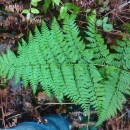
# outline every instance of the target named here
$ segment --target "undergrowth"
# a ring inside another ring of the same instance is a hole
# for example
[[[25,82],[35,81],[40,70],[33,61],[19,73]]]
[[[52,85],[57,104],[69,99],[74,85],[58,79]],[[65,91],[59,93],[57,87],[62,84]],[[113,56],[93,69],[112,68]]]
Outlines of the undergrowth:
[[[88,17],[87,26],[87,30],[85,30],[86,36],[85,38],[80,36],[80,32],[78,27],[75,22],[75,15],[69,15],[63,20],[63,24],[62,29],[56,21],[55,17],[52,22],[51,29],[47,27],[44,21],[42,23],[41,29],[35,28],[35,36],[30,32],[28,43],[22,39],[22,44],[19,43],[18,52],[17,56],[8,49],[7,54],[2,54],[2,57],[0,59],[0,69],[2,77],[7,75],[7,79],[11,79],[14,75],[17,83],[21,77],[26,87],[29,82],[31,84],[33,92],[36,92],[38,83],[40,83],[42,87],[46,92],[49,96],[52,92],[61,103],[65,95],[75,103],[81,106],[88,115],[89,113],[89,108],[91,104],[94,107],[99,117],[97,124],[98,126],[104,121],[112,116],[114,116],[117,110],[121,110],[122,106],[122,102],[126,100],[125,94],[130,94],[130,81],[129,79],[130,75],[129,71],[130,65],[130,39],[124,36],[123,41],[117,41],[117,46],[112,48],[116,51],[113,53],[111,53],[104,41],[103,37],[98,31],[95,25],[96,19],[96,15],[95,10],[92,15]]]

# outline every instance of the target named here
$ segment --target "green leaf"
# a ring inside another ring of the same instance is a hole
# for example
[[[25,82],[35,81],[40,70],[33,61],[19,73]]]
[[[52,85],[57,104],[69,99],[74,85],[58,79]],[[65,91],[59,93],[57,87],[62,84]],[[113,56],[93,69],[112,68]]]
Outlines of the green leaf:
[[[60,4],[60,0],[53,0],[56,5],[59,5]]]
[[[65,5],[61,7],[60,11],[60,15],[59,15],[58,19],[63,19],[67,16],[65,15],[68,15],[67,11],[69,10],[73,11],[74,14],[77,14],[80,10],[80,8],[71,3],[66,3]]]
[[[36,7],[38,4],[37,2],[31,2],[31,6],[32,5]]]
[[[103,25],[103,21],[100,19],[96,21],[96,25],[98,26],[102,26]]]
[[[108,21],[108,17],[104,17],[103,19],[103,23],[106,23]]]
[[[67,12],[67,7],[66,6],[62,6],[60,10],[60,14],[58,18],[59,19],[64,19],[68,13]]]
[[[24,14],[28,14],[30,12],[29,9],[25,9],[21,12]]]
[[[45,13],[46,13],[51,3],[51,0],[44,0],[43,9]]]
[[[77,6],[71,3],[65,3],[65,7],[66,6],[68,10],[72,10],[74,14],[77,14],[80,10],[81,9]]]
[[[99,10],[99,12],[103,13],[105,10],[104,6],[103,8],[102,6]]]
[[[42,0],[31,0],[31,2],[40,2]]]
[[[36,7],[38,4],[38,2],[42,1],[40,0],[33,0],[31,1],[31,5],[32,5]]]
[[[106,32],[111,32],[113,28],[113,25],[111,24],[103,24],[103,30]]]
[[[35,14],[39,14],[39,10],[35,8],[31,8],[31,13]]]

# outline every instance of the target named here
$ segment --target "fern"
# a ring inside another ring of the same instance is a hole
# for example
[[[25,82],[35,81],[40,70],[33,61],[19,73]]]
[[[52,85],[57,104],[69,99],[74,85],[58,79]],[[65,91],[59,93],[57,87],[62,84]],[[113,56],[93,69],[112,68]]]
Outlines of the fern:
[[[115,46],[113,47],[117,53],[115,54],[114,55],[114,59],[112,63],[111,64],[119,68],[126,69],[124,70],[129,70],[130,68],[130,42],[129,38],[125,37],[123,37],[122,41],[117,40],[117,42],[118,46]]]
[[[87,25],[88,31],[86,31],[86,34],[89,35],[85,38],[91,43],[86,46],[93,50],[94,54],[94,58],[93,59],[96,64],[109,64],[112,60],[113,59],[112,55],[110,55],[108,48],[107,50],[107,46],[104,42],[104,40],[100,34],[99,34],[97,29],[95,25],[96,19],[96,13],[97,12],[93,11],[93,15],[92,15],[87,18],[88,20],[88,27]]]
[[[125,94],[129,94],[130,96],[130,89],[129,84],[130,86],[130,79],[129,81],[130,75],[130,73],[127,72],[116,68],[114,67],[109,67],[106,69],[110,72],[107,73],[109,73],[108,80],[104,81],[105,89],[105,96],[102,110],[99,117],[99,122],[98,120],[97,125],[101,124],[104,120],[108,119],[112,116],[114,116],[117,112],[117,110],[121,110],[122,108],[122,101],[126,101],[126,99],[124,95]]]
[[[122,108],[122,102],[127,100],[126,99],[124,95],[125,94],[126,94],[130,95],[130,89],[129,84],[130,86],[130,79],[129,81],[130,75],[130,73],[126,70],[129,70],[130,65],[129,62],[130,62],[129,58],[130,54],[129,49],[130,51],[130,44],[129,46],[130,40],[130,39],[124,36],[122,40],[122,41],[117,40],[117,42],[118,46],[114,46],[113,48],[115,49],[116,53],[110,55],[114,56],[113,57],[113,61],[109,64],[114,66],[112,67],[107,67],[106,71],[107,75],[107,80],[104,80],[103,84],[105,84],[105,91],[104,104],[101,112],[99,115],[99,120],[97,123],[97,125],[101,124],[103,121],[113,116],[117,113],[117,109],[118,110],[120,111]]]
[[[87,56],[86,58],[86,53],[88,56],[88,51],[91,53],[93,53],[92,51],[88,50],[85,50],[85,45],[83,41],[79,35],[79,30],[75,23],[75,15],[71,15],[70,17],[69,15],[64,19],[63,26],[63,31],[65,35],[64,36],[66,41],[69,46],[68,45],[68,49],[70,52],[70,57],[74,57],[75,58],[74,61],[71,61],[74,63],[78,61],[78,62],[83,63],[89,62],[89,58]]]
[[[115,54],[110,53],[108,48],[104,41],[103,37],[99,34],[97,29],[95,26],[96,17],[96,13],[94,11],[93,14],[88,17],[88,24],[86,33],[87,45],[85,39],[80,36],[80,32],[78,27],[75,22],[75,15],[68,15],[63,21],[62,29],[54,17],[51,25],[49,30],[44,21],[43,22],[40,30],[36,27],[34,31],[34,36],[30,31],[28,43],[22,39],[22,43],[19,43],[17,56],[12,52],[8,50],[7,54],[3,54],[0,58],[0,70],[2,76],[7,76],[8,79],[10,79],[14,76],[17,82],[22,78],[25,88],[29,82],[32,87],[33,93],[35,93],[37,89],[37,86],[39,83],[49,96],[52,92],[57,98],[61,103],[65,96],[71,99],[74,103],[81,105],[85,112],[89,114],[89,108],[91,104],[94,107],[99,117],[98,125],[115,114],[117,110],[121,110],[122,106],[122,101],[126,100],[124,94],[130,94],[130,90],[129,87],[130,83],[129,79],[130,75],[127,71],[130,65],[129,61],[129,53],[130,47],[129,43],[130,39],[126,38],[125,37],[122,41],[118,41],[119,46],[114,47],[115,51]]]

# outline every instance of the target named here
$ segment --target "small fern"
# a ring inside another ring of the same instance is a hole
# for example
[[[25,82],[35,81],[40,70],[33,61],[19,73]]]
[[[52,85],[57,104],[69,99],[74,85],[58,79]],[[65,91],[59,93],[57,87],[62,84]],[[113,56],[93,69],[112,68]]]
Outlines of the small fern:
[[[30,31],[28,43],[22,39],[18,47],[18,54],[17,56],[12,52],[8,50],[7,54],[3,54],[0,58],[0,70],[2,76],[7,76],[8,79],[10,79],[14,76],[17,82],[22,78],[25,88],[29,82],[32,87],[33,93],[35,93],[37,89],[37,86],[39,83],[49,96],[52,92],[57,98],[61,103],[65,96],[71,99],[74,103],[81,105],[85,112],[89,114],[89,108],[91,104],[97,112],[99,119],[97,125],[101,124],[101,123],[115,114],[117,110],[121,110],[122,106],[122,101],[126,101],[124,94],[130,94],[130,90],[129,87],[130,83],[129,79],[130,75],[128,71],[130,67],[129,59],[130,51],[130,38],[125,38],[121,41],[117,41],[118,45],[114,47],[116,53],[110,53],[108,48],[104,41],[103,37],[99,34],[97,29],[95,25],[96,17],[95,10],[92,15],[88,17],[88,22],[86,34],[87,35],[85,39],[80,36],[79,29],[75,22],[75,15],[68,15],[63,21],[62,29],[59,25],[56,19],[54,18],[51,25],[49,30],[44,21],[43,22],[40,30],[36,27],[34,31],[34,36]]]

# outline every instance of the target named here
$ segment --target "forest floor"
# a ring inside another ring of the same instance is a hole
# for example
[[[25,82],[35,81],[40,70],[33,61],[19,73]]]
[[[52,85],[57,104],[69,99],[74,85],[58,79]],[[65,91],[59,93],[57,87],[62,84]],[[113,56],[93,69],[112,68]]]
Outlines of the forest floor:
[[[40,1],[40,4],[37,5],[37,9],[39,10],[39,14],[32,13],[29,17],[29,21],[27,18],[27,14],[21,13],[25,9],[29,9],[31,4],[30,5],[30,0],[0,0],[0,56],[2,52],[6,53],[6,49],[10,49],[16,53],[18,45],[18,43],[22,37],[27,41],[27,36],[30,30],[33,31],[35,25],[40,26],[43,18],[49,25],[53,17],[58,17],[60,11],[60,7],[67,2],[71,2],[81,8],[77,15],[77,21],[76,21],[78,25],[81,30],[85,28],[86,24],[86,12],[95,9],[97,13],[97,17],[100,25],[100,19],[108,19],[106,24],[99,26],[98,30],[104,37],[106,42],[110,47],[116,43],[115,39],[121,39],[123,33],[130,37],[130,0],[88,0],[86,3],[86,0],[62,0],[59,6],[54,6],[50,5],[46,13],[44,13],[44,5],[43,1]],[[89,126],[85,124],[87,121],[87,116],[82,110],[80,106],[77,106],[66,98],[62,104],[58,103],[58,102],[53,96],[53,95],[49,98],[47,94],[43,91],[39,84],[37,93],[34,96],[29,85],[26,90],[23,87],[22,80],[16,85],[14,79],[9,80],[11,81],[6,81],[6,77],[1,77],[0,92],[0,128],[7,128],[15,125],[18,123],[25,121],[30,121],[34,119],[39,120],[41,116],[49,114],[60,114],[68,117],[71,121],[74,130],[84,130]],[[127,97],[127,102],[124,103],[122,111],[120,112],[114,117],[110,119],[103,124],[98,129],[101,130],[130,130],[130,96]],[[92,127],[97,120],[97,116],[94,110],[92,108],[91,112],[91,116],[89,124],[91,130],[95,129],[97,128]],[[73,11],[71,9],[67,11],[70,13]]]

